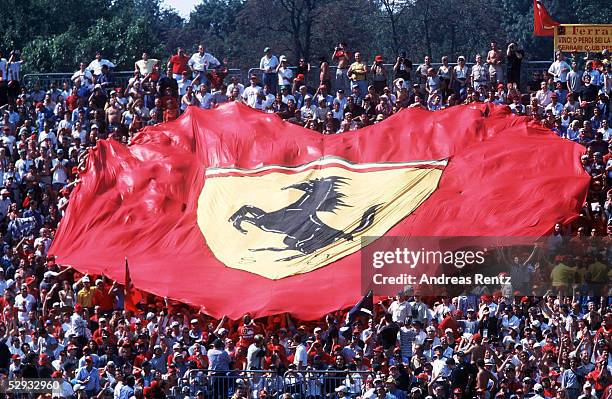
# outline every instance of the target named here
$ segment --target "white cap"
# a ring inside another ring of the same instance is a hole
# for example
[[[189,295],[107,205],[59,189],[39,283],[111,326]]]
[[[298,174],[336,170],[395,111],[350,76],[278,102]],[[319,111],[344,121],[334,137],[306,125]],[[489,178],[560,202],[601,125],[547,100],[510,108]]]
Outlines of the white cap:
[[[339,385],[335,390],[337,392],[341,392],[348,393],[349,390],[347,386],[343,385]]]
[[[86,276],[81,279],[81,280],[83,283],[88,282],[90,282],[90,280],[88,276]]]
[[[285,55],[281,55],[279,59],[280,62],[285,61],[287,61],[287,57]]]
[[[314,329],[314,333],[320,332],[323,330],[319,327],[317,327]]]
[[[58,273],[50,271],[48,271],[44,273],[43,277],[46,279],[57,276],[58,274]]]

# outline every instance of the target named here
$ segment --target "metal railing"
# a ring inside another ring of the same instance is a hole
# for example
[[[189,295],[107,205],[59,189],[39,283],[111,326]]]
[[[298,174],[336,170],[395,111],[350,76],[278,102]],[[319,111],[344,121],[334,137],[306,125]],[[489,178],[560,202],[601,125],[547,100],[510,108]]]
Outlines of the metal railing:
[[[35,83],[39,83],[42,89],[47,89],[53,81],[61,88],[64,82],[70,83],[73,73],[66,72],[62,73],[35,73],[23,75],[22,84],[31,89]],[[527,61],[523,62],[521,70],[521,84],[524,88],[526,83],[530,80],[534,72],[541,73],[547,71],[552,61],[545,60],[541,61]],[[228,70],[227,82],[233,76],[237,76],[243,83],[248,82],[251,75],[255,74],[261,77],[262,71],[258,68],[249,68],[245,74],[243,69],[234,68]],[[305,84],[314,89],[320,85],[320,71],[319,67],[312,66],[306,77]],[[117,86],[127,86],[129,79],[133,77],[134,71],[118,71],[113,73]],[[388,74],[387,79],[387,85],[390,87],[393,81],[393,64],[384,64]],[[330,74],[333,85],[337,67],[335,66],[330,66]],[[437,63],[432,63],[431,66],[436,69],[443,64]],[[419,64],[415,63],[413,66],[413,76],[415,71]],[[473,63],[466,63],[467,67],[471,67]],[[456,63],[448,63],[452,68]],[[289,67],[295,71],[296,67]]]
[[[48,89],[52,82],[55,82],[60,89],[65,82],[71,84],[71,79],[73,73],[64,72],[60,73],[33,73],[24,75],[22,79],[22,85],[30,89],[37,83],[44,89]],[[117,71],[112,73],[116,87],[126,87],[129,81],[134,75],[134,71]],[[243,79],[243,75],[241,69],[228,69],[228,73],[227,80],[233,76],[237,76],[241,79]]]
[[[180,380],[172,393],[176,399],[181,399],[186,396],[193,396],[201,392],[206,399],[221,399],[230,397],[239,390],[247,397],[258,398],[261,392],[265,391],[271,398],[275,398],[284,393],[291,393],[294,397],[307,398],[320,398],[335,397],[336,389],[344,384],[348,389],[349,397],[355,397],[361,395],[364,391],[368,377],[373,377],[373,372],[318,370],[309,369],[301,370],[289,370],[281,375],[273,370],[234,370],[225,372],[201,369],[188,370],[184,378]]]
[[[547,71],[552,61],[544,60],[538,61],[526,61],[522,63],[521,70],[521,86],[524,88],[534,72],[541,73]],[[305,77],[306,85],[312,88],[317,88],[320,84],[320,68],[315,66],[311,66],[310,71]],[[393,70],[394,64],[383,64],[387,71],[387,83],[388,87],[391,87],[394,79],[394,74]],[[254,74],[260,77],[264,72],[259,68],[250,68],[245,76],[243,76],[243,82],[248,82],[248,78]],[[336,66],[330,66],[330,74],[333,88],[337,67]],[[414,63],[412,73],[414,83],[415,72],[420,63]],[[436,71],[443,64],[439,63],[431,63],[431,65]],[[472,63],[465,63],[470,69],[474,64]],[[454,67],[457,63],[449,63],[449,67]],[[297,67],[288,67],[294,71],[295,71]],[[504,75],[506,73],[504,64]]]

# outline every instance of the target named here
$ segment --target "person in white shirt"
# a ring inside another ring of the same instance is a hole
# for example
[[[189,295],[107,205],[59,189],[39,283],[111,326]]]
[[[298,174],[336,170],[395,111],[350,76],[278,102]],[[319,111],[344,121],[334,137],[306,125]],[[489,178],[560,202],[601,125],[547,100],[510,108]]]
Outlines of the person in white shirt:
[[[294,337],[294,342],[297,344],[293,363],[297,366],[298,370],[305,368],[308,364],[308,355],[306,347],[302,341],[302,337],[297,334]]]
[[[551,102],[547,107],[546,105],[545,111],[551,110],[553,115],[556,117],[560,116],[562,113],[564,108],[562,104],[557,101],[558,98],[556,93],[552,92],[554,93],[551,93]]]
[[[7,63],[8,65],[7,59],[2,57],[2,53],[0,50],[0,76],[2,79],[3,80],[7,80]]]
[[[21,54],[18,50],[11,51],[10,56],[7,62],[7,78],[4,80],[12,81],[10,80],[20,81],[20,73],[21,67],[25,60],[21,59],[20,60]]]
[[[557,51],[555,55],[556,55],[556,59],[551,65],[548,70],[548,74],[554,77],[553,78],[554,82],[560,82],[564,84],[567,82],[567,76],[571,69],[568,63],[564,59],[564,57],[561,51]]]
[[[212,94],[208,91],[208,87],[207,84],[203,84],[201,85],[200,85],[198,93],[197,92],[196,97],[199,103],[200,108],[206,109],[210,109],[212,104],[211,103],[212,98],[213,98]]]
[[[282,55],[279,60],[280,62],[276,70],[278,77],[278,84],[280,88],[286,87],[290,87],[292,82],[293,74],[292,70],[289,68],[286,56]]]
[[[207,82],[205,74],[208,69],[215,68],[221,65],[219,61],[212,55],[205,52],[205,46],[201,43],[198,48],[198,52],[194,53],[189,60],[188,65],[193,73],[193,77],[194,81],[199,76],[202,83]]]
[[[301,120],[304,121],[314,118],[314,117],[316,113],[316,106],[312,104],[312,98],[309,94],[304,97],[304,104],[300,109]]]
[[[252,75],[250,79],[251,83],[249,87],[245,88],[243,94],[242,92],[242,97],[248,106],[257,109],[261,109],[262,105],[261,102],[262,88],[256,84],[258,81],[256,75]]]
[[[12,201],[10,197],[10,193],[8,189],[4,188],[4,189],[0,190],[0,221],[4,220],[12,203]]]
[[[537,91],[535,96],[538,101],[538,103],[540,106],[545,108],[547,106],[552,102],[551,97],[553,92],[549,90],[548,85],[544,80],[542,83],[541,81],[541,89]]]
[[[230,97],[232,92],[234,88],[237,88],[238,90],[239,95],[241,96],[244,91],[245,88],[243,84],[239,83],[239,81],[238,76],[234,75],[230,77],[230,83],[227,88],[226,95],[226,96]]]
[[[92,74],[86,67],[84,63],[80,63],[79,70],[72,75],[71,80],[73,83],[78,80],[79,80],[82,87],[88,89],[93,86],[94,79]]]
[[[15,297],[15,306],[18,310],[18,317],[20,322],[24,323],[28,321],[29,317],[29,313],[33,308],[36,303],[36,300],[33,295],[29,293],[28,285],[22,284],[20,293]]]
[[[403,291],[397,295],[395,300],[391,303],[388,309],[385,309],[381,301],[380,304],[386,312],[392,315],[392,320],[395,322],[407,323],[406,322],[409,316],[411,316],[411,306],[405,293]]]
[[[260,61],[260,69],[263,73],[263,78],[262,76],[263,84],[269,85],[273,94],[276,94],[277,86],[276,88],[277,78],[276,70],[279,65],[279,61],[277,57],[272,54],[270,47],[266,47],[264,50],[264,55]]]
[[[152,73],[155,65],[159,64],[159,59],[151,59],[148,57],[148,53],[144,52],[142,55],[142,59],[136,62],[135,63],[135,68],[134,70],[139,72],[142,77],[144,77]]]
[[[102,58],[101,52],[96,52],[95,60],[91,61],[87,68],[95,77],[99,76],[102,72],[102,68],[104,64],[105,65],[110,69],[115,67],[115,66],[111,61]]]

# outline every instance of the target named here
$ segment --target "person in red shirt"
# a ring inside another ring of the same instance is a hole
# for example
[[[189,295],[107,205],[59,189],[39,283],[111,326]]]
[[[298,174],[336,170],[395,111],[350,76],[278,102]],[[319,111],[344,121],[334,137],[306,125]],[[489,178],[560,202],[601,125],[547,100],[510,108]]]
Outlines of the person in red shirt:
[[[179,47],[175,55],[171,56],[167,64],[167,75],[172,77],[177,81],[181,79],[182,73],[189,70],[188,65],[189,57],[185,55],[185,50],[181,47]]]
[[[102,279],[97,279],[95,285],[96,283],[96,289],[94,293],[93,301],[95,306],[99,306],[102,313],[109,313],[113,311],[115,298],[111,293],[114,288],[114,285],[109,289],[104,283]]]
[[[311,366],[314,362],[315,356],[318,356],[318,361],[328,366],[334,363],[334,358],[328,354],[323,350],[323,346],[320,342],[316,341],[313,344],[311,349],[308,354],[308,361]]]
[[[607,361],[607,356],[600,356],[597,360],[595,369],[586,375],[586,380],[592,383],[595,390],[598,397],[603,397],[602,395],[604,390],[609,384],[611,377],[606,365]]]
[[[263,334],[262,328],[254,322],[250,314],[246,313],[243,318],[243,325],[238,328],[239,338],[238,346],[246,348],[251,345],[254,341],[254,336],[258,334]]]
[[[198,369],[207,369],[209,364],[207,356],[201,352],[201,346],[199,345],[195,345],[193,354],[186,360],[190,361],[194,361],[195,362]]]

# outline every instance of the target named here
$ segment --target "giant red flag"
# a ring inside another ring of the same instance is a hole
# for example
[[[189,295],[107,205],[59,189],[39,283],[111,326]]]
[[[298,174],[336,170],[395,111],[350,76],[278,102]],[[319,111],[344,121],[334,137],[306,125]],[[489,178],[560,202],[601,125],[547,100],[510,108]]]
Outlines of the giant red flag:
[[[92,274],[103,274],[120,282],[124,277],[123,258],[129,256],[132,282],[141,290],[198,306],[210,315],[237,318],[248,311],[257,316],[289,312],[302,319],[312,319],[334,310],[354,305],[360,297],[360,236],[542,236],[557,222],[570,222],[585,202],[589,178],[579,162],[582,146],[562,139],[524,117],[513,116],[507,107],[479,104],[432,112],[420,109],[407,109],[372,127],[334,135],[323,135],[234,102],[213,110],[188,109],[178,120],[146,128],[136,136],[129,147],[112,140],[102,140],[88,157],[87,169],[71,196],[67,213],[60,225],[51,249],[58,262]]]
[[[550,15],[543,4],[541,0],[533,0],[534,16],[534,36],[554,36],[554,32],[555,26],[560,25],[560,23],[554,20]]]

